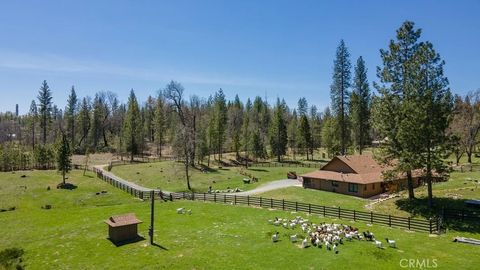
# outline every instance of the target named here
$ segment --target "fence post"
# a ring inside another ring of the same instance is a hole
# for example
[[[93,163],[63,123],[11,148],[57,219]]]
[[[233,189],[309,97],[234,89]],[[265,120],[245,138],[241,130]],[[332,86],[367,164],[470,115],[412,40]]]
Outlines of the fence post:
[[[260,207],[262,207],[262,197],[260,197]]]
[[[429,229],[431,235],[432,232],[432,220],[430,217],[429,222]]]
[[[373,224],[373,212],[371,212],[371,224]]]
[[[282,210],[285,210],[285,201],[286,200],[282,199]]]
[[[170,200],[171,201],[173,201],[173,197],[172,193],[169,194]]]
[[[389,215],[389,227],[391,227],[391,215]]]
[[[298,203],[296,200],[295,205],[295,211],[298,212]]]
[[[323,205],[323,215],[325,218],[326,214],[325,205],[324,207]]]
[[[237,196],[235,194],[234,196],[234,203],[236,206],[236,200]]]
[[[308,213],[311,214],[311,205],[309,202],[308,207]]]
[[[214,202],[216,202],[216,193],[214,193]]]
[[[192,196],[192,201],[195,200],[195,193],[193,191]]]
[[[353,210],[353,216],[355,222],[356,220],[356,210]]]
[[[205,202],[206,200],[206,193],[203,193],[203,198]]]
[[[143,200],[144,195],[143,197],[143,191],[141,191],[140,194],[140,198]]]
[[[224,203],[226,203],[226,194],[224,194]]]
[[[273,208],[273,198],[270,198],[270,208],[274,209]]]
[[[410,231],[411,228],[410,217],[408,217],[408,228]]]
[[[182,195],[183,197],[181,198],[185,199],[186,197],[185,190]]]
[[[341,216],[341,209],[342,208],[338,207],[338,217],[340,220]]]

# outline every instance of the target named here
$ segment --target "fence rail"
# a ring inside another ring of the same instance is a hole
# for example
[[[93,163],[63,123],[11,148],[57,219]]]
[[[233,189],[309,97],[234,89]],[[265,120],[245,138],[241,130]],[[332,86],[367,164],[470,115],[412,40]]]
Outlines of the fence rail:
[[[366,222],[373,224],[377,224],[417,231],[420,231],[432,233],[440,231],[440,225],[438,219],[432,219],[426,220],[380,214],[369,212],[317,205],[313,204],[259,197],[249,196],[243,196],[215,193],[167,193],[159,192],[155,195],[171,201],[184,199],[191,200],[195,200],[229,204],[238,204],[283,210],[288,211],[302,212],[321,215],[325,217],[330,217],[342,219],[347,219]]]

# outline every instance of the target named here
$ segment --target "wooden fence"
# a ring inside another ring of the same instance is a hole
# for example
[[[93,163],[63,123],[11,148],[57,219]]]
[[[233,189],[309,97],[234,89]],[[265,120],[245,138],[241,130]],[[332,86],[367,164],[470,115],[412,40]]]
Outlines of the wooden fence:
[[[441,216],[446,223],[450,221],[472,222],[479,222],[480,224],[480,210],[476,211],[469,210],[463,209],[454,209],[444,208],[439,216]]]
[[[235,205],[240,204],[265,208],[277,209],[287,211],[303,212],[311,214],[317,214],[326,217],[330,217],[342,219],[347,219],[355,221],[361,221],[373,224],[386,225],[390,227],[396,227],[410,230],[427,232],[432,233],[441,231],[438,219],[430,219],[428,220],[394,216],[362,211],[345,209],[338,207],[331,207],[312,204],[267,198],[260,197],[231,195],[227,194],[207,193],[187,193],[155,193],[165,199],[173,201],[181,199],[207,201],[219,203],[231,204]]]

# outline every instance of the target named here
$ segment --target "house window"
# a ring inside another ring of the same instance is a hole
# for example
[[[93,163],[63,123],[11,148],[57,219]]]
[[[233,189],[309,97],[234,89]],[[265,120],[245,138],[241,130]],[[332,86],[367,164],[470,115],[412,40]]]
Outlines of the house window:
[[[338,182],[336,181],[331,181],[331,185],[334,187],[338,187]]]
[[[349,183],[348,186],[348,191],[353,193],[357,193],[358,191],[358,184],[353,183]]]

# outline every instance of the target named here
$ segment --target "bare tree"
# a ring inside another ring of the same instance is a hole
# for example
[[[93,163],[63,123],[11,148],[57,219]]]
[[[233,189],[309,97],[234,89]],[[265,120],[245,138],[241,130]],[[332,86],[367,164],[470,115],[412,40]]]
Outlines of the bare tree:
[[[165,87],[164,94],[165,98],[171,102],[170,105],[178,116],[181,125],[175,133],[173,147],[178,157],[182,157],[184,159],[185,173],[187,185],[187,189],[191,190],[189,174],[189,167],[192,163],[191,159],[194,147],[193,145],[194,139],[191,134],[194,134],[193,116],[187,103],[183,99],[184,88],[179,82],[172,81]]]

